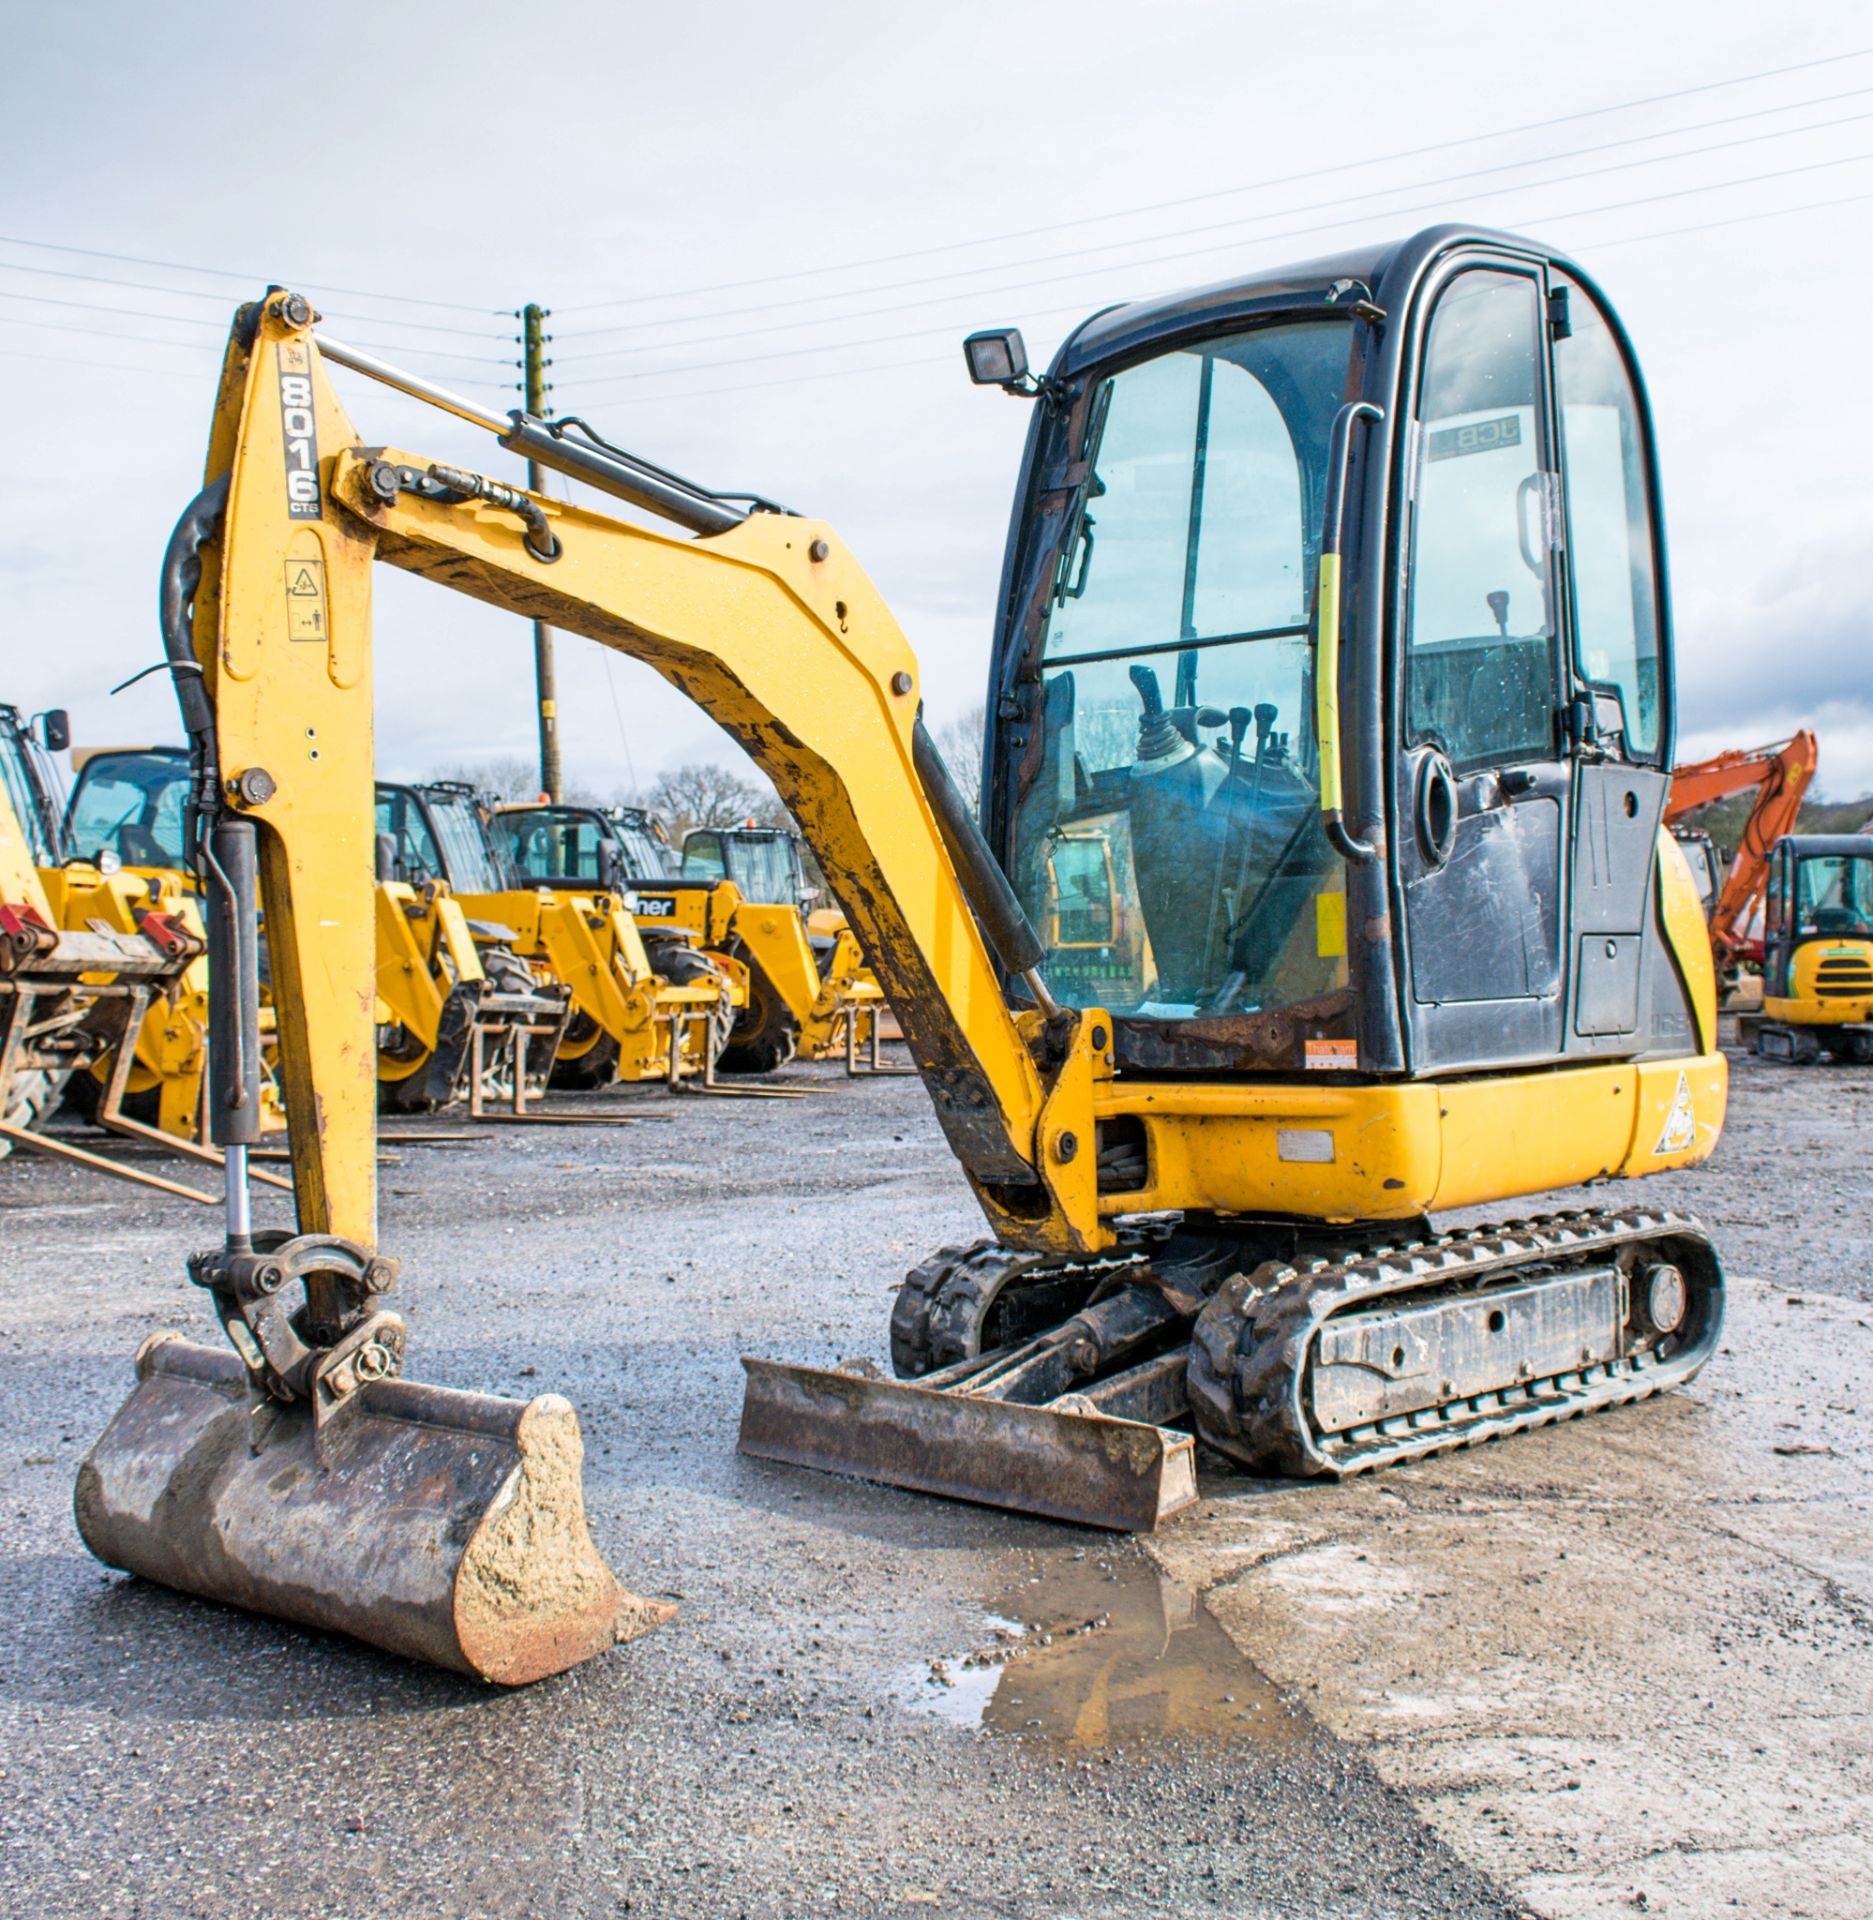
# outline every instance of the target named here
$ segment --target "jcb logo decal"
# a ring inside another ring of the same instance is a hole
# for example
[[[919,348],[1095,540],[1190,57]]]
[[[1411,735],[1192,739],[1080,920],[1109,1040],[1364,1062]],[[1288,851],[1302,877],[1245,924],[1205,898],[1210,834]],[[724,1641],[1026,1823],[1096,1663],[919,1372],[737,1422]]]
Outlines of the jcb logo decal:
[[[322,510],[309,349],[303,341],[287,341],[279,346],[279,378],[288,515],[293,520],[322,519]]]

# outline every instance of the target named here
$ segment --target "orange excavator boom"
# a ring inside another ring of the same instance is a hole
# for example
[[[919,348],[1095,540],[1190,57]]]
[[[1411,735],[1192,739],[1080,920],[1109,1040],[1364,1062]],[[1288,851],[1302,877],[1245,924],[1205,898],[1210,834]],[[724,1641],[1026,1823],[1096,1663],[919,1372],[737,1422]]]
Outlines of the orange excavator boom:
[[[1818,744],[1814,733],[1804,728],[1780,744],[1751,750],[1733,750],[1674,769],[1664,817],[1667,825],[1675,825],[1706,806],[1754,787],[1758,792],[1724,883],[1710,910],[1711,948],[1721,975],[1732,970],[1742,947],[1747,927],[1766,887],[1770,852],[1779,839],[1794,830],[1801,804],[1818,766]]]

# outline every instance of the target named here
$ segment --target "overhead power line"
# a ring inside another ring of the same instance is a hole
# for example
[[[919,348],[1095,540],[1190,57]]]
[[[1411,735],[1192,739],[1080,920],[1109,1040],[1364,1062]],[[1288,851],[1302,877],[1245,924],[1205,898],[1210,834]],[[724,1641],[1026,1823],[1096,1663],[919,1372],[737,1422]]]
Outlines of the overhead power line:
[[[1275,208],[1230,219],[1037,256],[1043,262],[1106,255],[1162,242],[1433,187],[1460,184],[1498,173],[1523,171],[1629,146],[1650,143],[1873,94],[1873,85],[1780,106],[1753,110],[1662,132],[1630,136],[1392,186],[1372,187],[1297,206]],[[657,320],[622,323],[579,336],[589,341],[620,332],[669,327],[825,303],[844,296],[821,293]],[[892,305],[784,321],[686,341],[690,345],[824,324],[967,298],[993,289],[967,289]],[[1579,173],[1565,178],[1588,178],[1591,172],[1665,165],[1734,146],[1822,131],[1866,116],[1855,115],[1747,136],[1739,140],[1629,160],[1614,168]],[[936,285],[1006,271],[1008,262],[918,277],[856,290],[859,296]],[[659,351],[659,343],[651,342],[562,355],[565,362]],[[1524,182],[1498,189],[1506,193],[1534,183]]]
[[[192,369],[103,361],[94,358],[32,352],[0,346],[0,356],[10,360],[21,360],[166,377],[176,377],[199,381],[201,374]]]
[[[674,399],[685,401],[748,392],[765,391],[801,384],[887,373],[900,373],[908,369],[954,363],[955,352],[910,354],[857,367],[842,367],[760,381],[728,384],[707,388],[673,389],[666,393],[637,394],[633,397],[648,405]],[[1642,234],[1593,239],[1582,243],[1582,249],[1600,253],[1616,247],[1694,235],[1730,226],[1799,215],[1873,202],[1873,191],[1726,216],[1717,220],[1648,231]],[[1053,313],[1079,311],[1078,306],[1048,310]]]
[[[1225,188],[1025,228],[826,265],[820,264],[759,276],[559,307],[561,317],[676,298],[687,298],[833,273],[852,271],[981,246],[996,245],[1113,220],[1136,217],[1241,194],[1259,192],[1368,167],[1389,164],[1689,98],[1873,56],[1873,47],[1842,52],[1543,119]]]
[[[250,287],[270,284],[269,276],[166,260],[0,234],[0,244],[212,277],[242,281]],[[322,286],[330,293],[393,304],[417,306],[482,315],[506,314],[501,308],[337,286],[316,277],[309,277],[308,283]]]
[[[55,297],[21,294],[0,287],[0,299],[70,308],[132,320],[155,321],[166,324],[207,328],[219,339],[226,331],[218,323],[190,316],[157,314],[146,310],[59,299]],[[419,348],[407,344],[389,343],[358,337],[356,344],[392,353],[416,353],[419,357],[452,360],[460,363],[506,367],[515,364],[504,357],[492,355],[473,356],[446,349]],[[14,320],[14,324],[61,326],[65,324]],[[166,342],[150,337],[149,344],[206,344],[194,342]],[[74,332],[103,332],[99,330],[75,325],[67,329]],[[108,335],[104,337],[146,337]],[[0,313],[0,318],[13,318]]]
[[[1639,207],[1733,187],[1752,185],[1873,159],[1873,153],[1865,152],[1756,174],[1643,195],[1599,206],[1543,214],[1516,220],[1513,224],[1532,226]],[[940,331],[935,324],[896,333],[778,350],[734,358],[602,376],[584,395],[643,380],[874,345],[894,344]],[[1141,267],[1173,263],[1221,251],[1266,247],[1284,241],[1312,236],[1318,225],[1336,226],[1372,216],[1359,214],[1295,229],[1161,255],[1125,265]],[[1076,272],[1011,285],[991,292],[1008,292],[1057,285],[1086,275]],[[1442,201],[1387,210],[1387,219],[1442,209]]]
[[[137,334],[96,328],[76,323],[57,321],[36,321],[0,312],[0,325],[19,327],[112,340],[128,345],[175,348],[183,351],[203,354],[211,358],[219,357],[213,343],[202,341],[167,340]]]
[[[211,302],[222,314],[228,312],[230,296],[218,291],[173,287],[156,282],[103,275],[86,274],[63,268],[35,266],[29,263],[0,260],[0,271],[157,293],[173,298]],[[369,325],[384,325],[432,333],[442,333],[484,340],[494,337],[487,328],[471,329],[422,320],[407,320],[389,315],[361,316]]]

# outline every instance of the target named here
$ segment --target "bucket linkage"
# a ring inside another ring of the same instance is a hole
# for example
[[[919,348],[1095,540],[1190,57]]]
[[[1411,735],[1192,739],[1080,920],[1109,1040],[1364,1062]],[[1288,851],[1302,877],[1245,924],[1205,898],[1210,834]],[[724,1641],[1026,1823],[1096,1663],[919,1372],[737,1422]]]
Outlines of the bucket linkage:
[[[259,902],[256,824],[225,807],[216,762],[215,717],[190,649],[188,610],[226,495],[218,482],[185,513],[164,564],[163,629],[192,746],[191,852],[204,880],[210,952],[209,1127],[225,1154],[225,1243],[189,1261],[190,1278],[209,1292],[232,1349],[195,1345],[170,1331],[150,1336],[136,1355],[136,1384],[84,1461],[74,1494],[77,1525],[89,1549],[104,1563],[188,1593],[322,1629],[507,1686],[539,1680],[663,1624],[676,1609],[623,1590],[590,1539],[582,1493],[583,1442],[575,1409],[557,1394],[519,1401],[403,1380],[406,1325],[382,1304],[397,1279],[396,1262],[336,1234],[253,1231],[247,1155],[259,1140]]]

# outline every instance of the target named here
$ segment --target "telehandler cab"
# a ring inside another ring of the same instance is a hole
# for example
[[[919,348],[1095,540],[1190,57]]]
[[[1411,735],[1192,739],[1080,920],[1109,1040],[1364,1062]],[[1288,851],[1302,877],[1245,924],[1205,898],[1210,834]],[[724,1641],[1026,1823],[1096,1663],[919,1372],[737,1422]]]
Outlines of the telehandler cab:
[[[164,571],[165,642],[192,739],[195,811],[225,942],[216,1124],[231,1148],[225,1245],[196,1258],[239,1359],[158,1336],[138,1385],[86,1463],[77,1502],[85,1539],[106,1560],[200,1591],[490,1671],[505,1647],[504,1678],[581,1658],[611,1636],[616,1591],[533,1582],[529,1606],[468,1562],[518,1485],[587,1548],[568,1409],[548,1469],[525,1457],[528,1414],[400,1382],[404,1326],[381,1299],[390,1272],[375,1243],[368,1015],[372,564],[382,562],[647,660],[731,732],[770,778],[812,847],[887,993],[993,1237],[915,1268],[892,1318],[894,1381],[750,1360],[742,1446],[773,1457],[1107,1526],[1144,1526],[1195,1496],[1186,1415],[1222,1451],[1263,1470],[1344,1475],[1632,1401],[1689,1379],[1712,1350],[1721,1320],[1722,1276],[1696,1222],[1640,1205],[1439,1231],[1427,1216],[1602,1178],[1680,1167],[1707,1156],[1724,1117],[1710,948],[1684,862],[1661,823],[1675,708],[1660,498],[1637,365],[1610,308],[1579,268],[1528,240],[1447,226],[1380,248],[1099,314],[1030,376],[1018,334],[976,336],[968,356],[979,377],[1037,399],[997,607],[982,829],[920,720],[917,661],[876,591],[828,525],[694,485],[600,440],[583,422],[484,411],[317,332],[301,296],[273,290],[236,316],[207,461],[207,485],[179,522]],[[266,894],[299,1202],[299,1233],[257,1245],[239,1176],[255,869]],[[509,450],[686,529],[693,539],[360,439],[328,370],[340,364],[486,428]],[[1048,851],[1098,821],[1150,966],[1105,1001],[1070,993],[1032,918],[1045,909]],[[507,1526],[498,1571],[533,1581],[525,1529]]]

